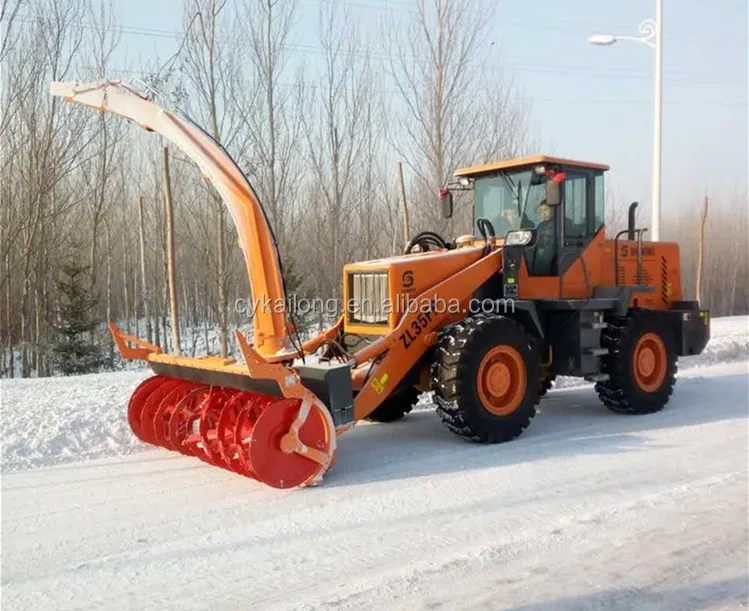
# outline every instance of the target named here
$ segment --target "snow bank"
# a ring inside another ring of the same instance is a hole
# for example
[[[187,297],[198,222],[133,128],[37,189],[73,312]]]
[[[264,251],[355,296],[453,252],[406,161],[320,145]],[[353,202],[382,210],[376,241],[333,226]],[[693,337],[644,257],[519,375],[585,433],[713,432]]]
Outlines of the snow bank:
[[[62,463],[91,458],[127,454],[145,448],[131,433],[127,421],[126,408],[130,396],[137,385],[151,373],[144,369],[139,371],[114,372],[76,376],[18,380],[3,380],[0,386],[0,419],[2,427],[2,472]]]
[[[3,380],[0,384],[0,419],[2,426],[2,471],[6,472],[70,462],[76,460],[131,454],[148,448],[133,436],[127,424],[126,407],[130,396],[138,383],[151,373],[147,370],[140,370],[67,377],[20,380]],[[749,355],[749,316],[740,316],[712,320],[712,338],[702,355],[680,359],[680,369],[746,359]],[[581,381],[574,378],[559,378],[557,387],[579,386]],[[419,404],[420,409],[432,408],[426,393]]]

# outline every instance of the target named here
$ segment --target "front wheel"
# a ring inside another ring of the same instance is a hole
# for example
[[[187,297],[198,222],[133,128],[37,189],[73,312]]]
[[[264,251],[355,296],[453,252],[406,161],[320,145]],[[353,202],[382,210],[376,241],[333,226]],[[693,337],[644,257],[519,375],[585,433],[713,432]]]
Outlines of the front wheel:
[[[432,373],[432,386],[438,406],[437,411],[443,423],[453,432],[469,439],[486,443],[497,443],[511,440],[520,435],[533,418],[540,395],[540,383],[539,361],[532,339],[517,322],[502,316],[471,317],[448,328],[442,335]]]
[[[421,393],[416,388],[410,387],[395,395],[388,397],[374,410],[364,419],[371,422],[388,423],[402,419],[407,413],[411,412]]]

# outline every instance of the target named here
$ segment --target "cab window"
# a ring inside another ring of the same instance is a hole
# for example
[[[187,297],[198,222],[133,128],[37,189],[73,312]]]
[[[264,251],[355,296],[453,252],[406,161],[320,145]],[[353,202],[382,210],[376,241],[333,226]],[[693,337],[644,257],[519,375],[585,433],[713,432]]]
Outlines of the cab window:
[[[597,232],[605,223],[605,202],[604,179],[604,174],[597,174],[594,178],[594,220],[593,233]]]
[[[587,233],[587,177],[584,175],[569,175],[564,184],[565,194],[565,236],[570,237],[585,237]]]

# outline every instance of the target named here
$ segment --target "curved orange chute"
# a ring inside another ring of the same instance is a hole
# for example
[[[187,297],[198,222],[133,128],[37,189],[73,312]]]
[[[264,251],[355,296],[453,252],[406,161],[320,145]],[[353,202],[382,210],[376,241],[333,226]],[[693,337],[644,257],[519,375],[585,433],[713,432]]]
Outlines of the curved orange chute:
[[[258,307],[253,320],[255,348],[261,356],[270,357],[293,351],[289,340],[284,309],[285,296],[278,254],[270,228],[257,197],[243,173],[220,145],[204,132],[187,121],[161,107],[129,84],[119,81],[105,80],[91,83],[54,82],[50,88],[51,94],[104,112],[110,112],[134,121],[146,130],[157,132],[176,146],[195,162],[217,190],[228,208],[238,233],[245,260],[253,298],[260,304],[267,298],[271,308]]]

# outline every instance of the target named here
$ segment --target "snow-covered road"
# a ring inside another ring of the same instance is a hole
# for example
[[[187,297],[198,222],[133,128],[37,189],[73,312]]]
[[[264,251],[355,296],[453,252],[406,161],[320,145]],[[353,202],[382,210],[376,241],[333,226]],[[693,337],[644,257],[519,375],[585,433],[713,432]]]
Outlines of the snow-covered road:
[[[601,407],[591,387],[554,391],[541,403],[541,411],[524,436],[508,444],[484,446],[463,442],[444,429],[432,411],[419,411],[392,425],[361,425],[340,439],[339,459],[322,488],[281,492],[161,450],[2,474],[2,603],[6,609],[244,609],[335,608],[640,609],[747,608],[747,424],[749,363],[742,361],[683,371],[669,406],[659,414],[635,417],[614,414]]]

